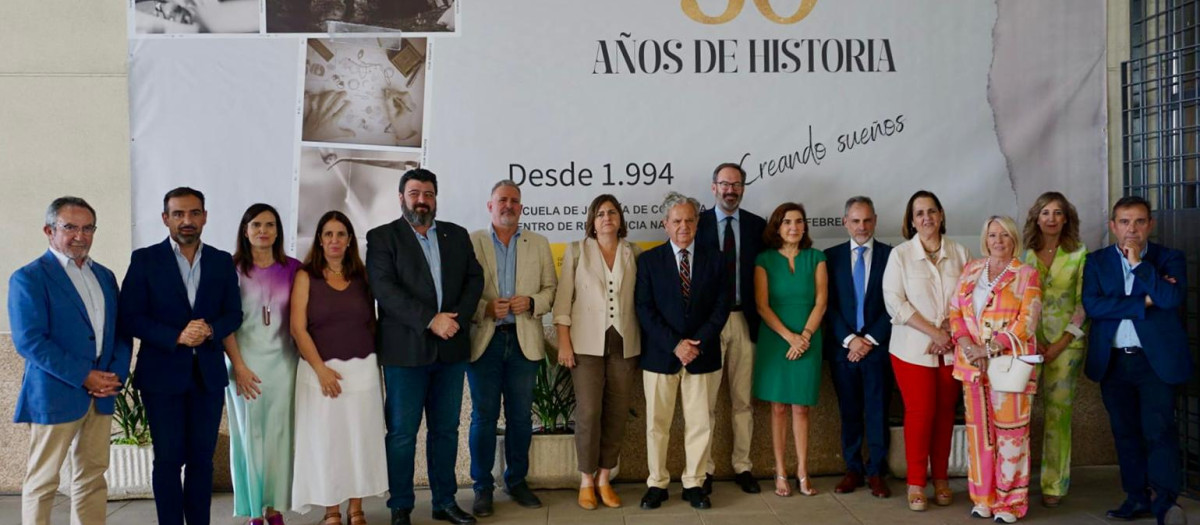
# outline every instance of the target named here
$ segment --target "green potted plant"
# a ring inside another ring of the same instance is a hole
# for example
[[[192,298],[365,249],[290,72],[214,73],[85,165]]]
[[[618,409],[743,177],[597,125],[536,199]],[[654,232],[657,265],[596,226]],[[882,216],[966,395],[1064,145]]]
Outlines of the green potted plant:
[[[112,436],[110,450],[110,466],[105,476],[108,484],[109,500],[153,498],[151,479],[154,455],[151,445],[151,434],[145,408],[138,390],[132,387],[132,373],[125,386],[115,399],[115,405],[113,418],[120,430]]]

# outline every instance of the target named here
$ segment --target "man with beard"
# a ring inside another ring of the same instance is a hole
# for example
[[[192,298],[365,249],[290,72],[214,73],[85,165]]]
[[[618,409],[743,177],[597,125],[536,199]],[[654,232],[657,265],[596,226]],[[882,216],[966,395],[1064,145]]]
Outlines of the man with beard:
[[[161,243],[134,251],[119,297],[120,324],[126,332],[142,341],[133,383],[141,392],[152,436],[154,463],[152,479],[158,522],[165,525],[209,524],[213,474],[213,459],[228,380],[222,340],[238,329],[242,320],[241,300],[235,267],[230,254],[201,243],[200,237],[207,218],[203,193],[182,186],[165,194],[162,218],[170,237]],[[180,470],[185,469],[181,485]]]
[[[520,188],[510,180],[504,179],[494,185],[487,207],[491,217],[491,227],[471,233],[473,249],[483,270],[483,294],[472,320],[471,345],[471,364],[467,371],[472,403],[469,445],[475,496],[473,510],[476,516],[492,515],[494,480],[492,470],[495,460],[496,432],[502,397],[506,423],[504,446],[505,463],[504,482],[507,493],[522,507],[539,508],[541,502],[524,481],[530,464],[528,455],[532,431],[533,386],[540,363],[545,357],[542,317],[552,309],[557,283],[554,261],[546,237],[521,229],[518,223],[522,209]]]
[[[455,505],[456,480],[455,469],[464,376],[471,352],[469,329],[463,325],[475,315],[483,288],[483,276],[466,229],[451,223],[436,220],[437,175],[423,168],[405,172],[399,183],[402,218],[367,232],[367,266],[369,283],[379,307],[377,355],[384,370],[386,395],[385,414],[387,427],[386,446],[390,495],[388,502],[392,525],[409,525],[414,504],[413,478],[416,437],[424,413],[427,417],[427,464],[434,518],[460,525],[476,523],[475,517]]]
[[[732,464],[739,487],[746,493],[759,493],[760,488],[751,471],[750,448],[753,426],[753,411],[751,391],[755,346],[760,323],[753,294],[755,259],[763,247],[763,232],[767,222],[761,217],[740,208],[745,186],[745,172],[737,163],[724,163],[714,168],[712,186],[716,206],[700,214],[696,235],[697,244],[721,254],[728,278],[725,292],[730,306],[730,314],[720,334],[720,345],[725,376],[728,380],[733,434]],[[710,454],[703,488],[706,493],[711,493],[715,463]],[[715,413],[717,389],[712,389],[712,421],[716,421]]]
[[[13,342],[17,353],[25,359],[24,375],[14,414],[14,423],[29,423],[30,433],[28,466],[22,487],[22,522],[31,525],[48,525],[58,483],[59,471],[70,450],[75,473],[71,486],[71,514],[75,523],[101,524],[105,523],[107,491],[104,475],[109,463],[109,443],[114,402],[128,374],[131,355],[130,339],[117,329],[117,282],[113,273],[88,256],[97,226],[94,209],[84,200],[76,197],[60,197],[52,202],[46,212],[44,229],[50,247],[42,256],[14,272],[10,280],[8,301]]]

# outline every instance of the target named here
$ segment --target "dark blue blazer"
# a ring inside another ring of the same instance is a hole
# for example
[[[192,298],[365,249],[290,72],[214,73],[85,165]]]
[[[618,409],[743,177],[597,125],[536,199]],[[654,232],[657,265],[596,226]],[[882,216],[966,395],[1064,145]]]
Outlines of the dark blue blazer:
[[[194,307],[189,305],[186,289],[169,240],[134,251],[120,292],[121,325],[127,332],[141,341],[133,386],[145,392],[172,394],[184,393],[192,383],[194,353],[203,386],[206,390],[223,389],[228,383],[222,340],[239,328],[243,317],[237,274],[231,255],[206,244],[202,245],[201,274]],[[195,349],[177,344],[177,338],[189,322],[201,318],[213,327],[213,336]]]
[[[118,329],[118,291],[116,279],[110,270],[95,262],[90,266],[103,291],[105,303],[105,322],[102,334],[96,334],[82,299],[54,254],[48,250],[43,256],[14,272],[9,281],[8,307],[15,350],[25,359],[24,375],[14,414],[14,422],[48,425],[76,421],[85,415],[93,399],[82,386],[91,370],[101,370],[117,374],[123,383],[128,376],[131,356],[131,339]],[[114,398],[95,398],[96,411],[103,414],[113,414]],[[102,351],[97,359],[95,343],[97,336],[102,337]]]
[[[846,362],[849,350],[841,346],[846,337],[852,334],[863,336],[869,335],[880,344],[866,355],[865,361],[886,360],[888,342],[891,334],[891,320],[884,303],[882,289],[883,275],[892,247],[875,239],[871,255],[871,267],[865,292],[864,311],[864,326],[861,332],[855,330],[857,320],[855,294],[849,241],[824,250],[830,285],[827,312],[825,318],[828,331],[824,339],[827,358]]]
[[[1130,294],[1125,294],[1121,256],[1114,244],[1090,253],[1085,261],[1082,299],[1084,308],[1091,321],[1088,338],[1088,350],[1085,372],[1094,381],[1101,381],[1108,371],[1111,350],[1120,320],[1131,319],[1150,366],[1163,382],[1170,384],[1183,384],[1191,377],[1192,364],[1180,310],[1186,296],[1186,265],[1183,253],[1150,242],[1141,263],[1132,271],[1135,281]],[[1148,294],[1155,305],[1146,308],[1144,301]],[[1174,285],[1166,280],[1167,275],[1177,280]]]
[[[691,287],[691,299],[685,309],[676,258],[670,241],[642,253],[637,260],[637,277],[635,289],[635,308],[642,332],[641,369],[662,374],[676,374],[683,365],[673,351],[682,338],[700,340],[700,355],[687,366],[687,372],[694,374],[713,372],[721,368],[720,334],[728,317],[729,307],[725,286],[726,270],[719,253],[694,242],[695,252],[691,257],[692,276]]]
[[[756,342],[761,322],[754,295],[754,273],[756,257],[763,249],[763,233],[766,227],[766,222],[763,218],[740,208],[738,218],[740,246],[739,255],[739,275],[728,277],[740,279],[741,301],[742,311],[747,323],[751,340]],[[695,243],[720,253],[722,249],[717,232],[716,215],[714,208],[710,208],[700,214],[698,223]]]

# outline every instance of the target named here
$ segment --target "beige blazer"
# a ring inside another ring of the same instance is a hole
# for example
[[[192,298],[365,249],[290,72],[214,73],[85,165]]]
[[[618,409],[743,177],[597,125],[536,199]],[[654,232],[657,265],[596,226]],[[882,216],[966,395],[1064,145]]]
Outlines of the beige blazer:
[[[575,353],[594,356],[603,356],[607,316],[606,312],[607,290],[605,263],[597,241],[587,237],[580,244],[582,253],[574,254],[576,243],[569,243],[563,257],[560,284],[554,306],[553,319],[554,324],[570,327],[571,344]],[[623,239],[618,245],[614,266],[620,265],[621,271],[614,284],[617,288],[620,313],[614,324],[623,337],[624,357],[628,358],[640,355],[640,330],[634,306],[634,292],[637,268],[635,258],[641,251],[639,247]]]
[[[521,230],[520,235],[513,240],[517,243],[516,295],[530,296],[534,302],[534,311],[515,316],[518,343],[527,360],[540,360],[545,357],[543,324],[542,317],[552,310],[557,283],[554,262],[547,239],[542,235],[526,230]],[[471,362],[477,360],[486,349],[495,331],[495,319],[486,316],[487,303],[499,297],[496,255],[490,227],[473,232],[470,237],[478,262],[483,267],[484,281],[483,292],[472,321],[471,340]]]
[[[911,364],[929,367],[938,367],[938,356],[926,353],[933,340],[924,333],[905,324],[917,313],[933,324],[938,326],[949,317],[950,302],[957,289],[957,281],[969,257],[968,249],[944,236],[937,266],[928,260],[919,239],[915,237],[895,247],[889,256],[882,282],[885,305],[892,319],[893,327],[888,351],[901,360]],[[953,365],[953,352],[942,355],[942,364]]]

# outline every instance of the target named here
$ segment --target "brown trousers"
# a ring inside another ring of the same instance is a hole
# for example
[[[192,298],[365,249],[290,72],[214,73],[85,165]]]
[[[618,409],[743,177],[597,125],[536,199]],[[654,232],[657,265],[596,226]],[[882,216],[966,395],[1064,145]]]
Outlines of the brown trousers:
[[[75,525],[102,525],[106,518],[107,485],[104,476],[109,464],[109,444],[112,416],[96,413],[94,401],[83,418],[72,422],[50,425],[30,424],[29,457],[26,474],[22,488],[22,524],[27,525],[50,525],[50,515],[59,481],[59,469],[70,455],[73,475],[71,486],[70,524]]]
[[[623,338],[614,327],[610,327],[605,334],[604,357],[576,354],[576,367],[571,371],[576,398],[574,418],[579,472],[593,474],[600,468],[611,469],[617,465],[628,418],[631,394],[638,367],[638,357],[624,358],[623,349]]]

